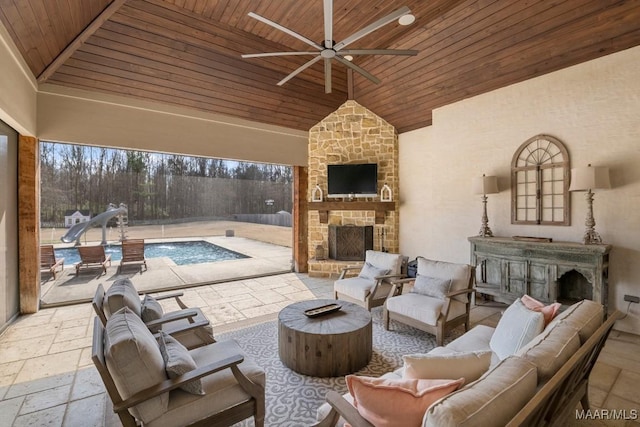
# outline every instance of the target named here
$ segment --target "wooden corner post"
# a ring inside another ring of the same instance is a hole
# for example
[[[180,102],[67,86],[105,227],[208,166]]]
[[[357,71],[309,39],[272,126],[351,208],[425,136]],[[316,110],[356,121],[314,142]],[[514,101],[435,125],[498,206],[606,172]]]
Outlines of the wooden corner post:
[[[307,245],[308,239],[307,235],[308,231],[308,208],[307,204],[308,182],[308,171],[306,167],[298,166],[293,166],[293,176],[294,180],[293,191],[293,253],[294,272],[305,273],[308,271],[308,250]]]
[[[20,135],[18,147],[18,231],[20,312],[24,314],[37,312],[39,307],[40,273],[39,229],[40,211],[39,194],[40,180],[39,143],[37,138]]]

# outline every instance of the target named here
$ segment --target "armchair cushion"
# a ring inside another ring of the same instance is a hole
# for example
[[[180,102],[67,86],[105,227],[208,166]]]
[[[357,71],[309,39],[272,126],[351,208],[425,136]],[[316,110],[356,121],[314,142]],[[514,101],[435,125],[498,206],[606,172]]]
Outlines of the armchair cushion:
[[[395,313],[409,317],[425,324],[435,326],[440,315],[445,302],[444,300],[416,293],[408,293],[386,299],[386,307],[389,312]]]
[[[121,396],[125,399],[140,391],[166,380],[167,376],[164,367],[164,362],[156,340],[137,314],[126,306],[109,318],[105,328],[105,357],[107,367]],[[131,411],[134,415],[145,423],[163,414],[167,408],[170,394],[165,393],[135,406]]]
[[[368,263],[378,268],[389,270],[388,274],[395,275],[399,275],[401,272],[401,270],[403,259],[402,255],[370,250],[367,250],[365,254],[365,263]]]
[[[492,355],[491,351],[472,352],[441,354],[413,354],[403,356],[404,365],[403,374],[403,378],[408,379],[457,379],[461,377],[465,378],[465,383],[469,383],[475,381],[489,369]]]
[[[158,342],[159,347],[165,363],[165,369],[170,379],[173,379],[198,367],[187,349],[174,338],[162,331]],[[198,395],[204,395],[200,378],[181,385],[180,388],[187,392]]]
[[[381,276],[388,275],[391,269],[379,268],[373,265],[366,261],[362,269],[359,274],[358,277],[368,280],[376,280],[376,277]]]
[[[142,320],[146,323],[155,320],[161,319],[164,313],[163,309],[159,302],[149,295],[145,294],[141,304],[141,316]],[[151,332],[157,332],[161,329],[161,325],[157,327],[151,328]]]
[[[338,280],[334,282],[334,289],[335,291],[355,299],[363,301],[370,293],[375,283],[374,281],[358,277],[352,277],[350,278]],[[387,295],[390,290],[387,289]]]
[[[438,278],[417,274],[417,276],[412,291],[413,292],[440,299],[444,299],[446,295],[450,290],[451,286],[451,280]]]
[[[213,413],[222,411],[250,397],[238,383],[230,369],[225,369],[206,376],[201,379],[205,395],[195,395],[179,389],[171,390],[167,413],[145,425],[145,427],[164,427],[168,425],[188,425],[198,421]],[[234,340],[216,341],[216,343],[190,350],[189,353],[199,368],[219,360],[238,354],[245,354]],[[266,380],[264,370],[257,365],[253,360],[246,358],[238,366],[241,372],[254,383],[264,387]]]
[[[399,379],[362,377],[353,375],[347,375],[346,380],[350,394],[354,397],[354,405],[362,416],[377,427],[406,426],[420,426],[426,409],[436,401],[459,388],[465,379],[448,380]]]
[[[442,279],[451,279],[451,284],[450,291],[453,292],[469,288],[472,268],[466,264],[462,264],[431,260],[421,257],[417,258],[418,263],[417,274]],[[464,303],[468,302],[469,298],[467,294],[462,294],[452,298]]]
[[[104,307],[108,317],[122,308],[127,307],[140,317],[141,315],[141,305],[140,298],[132,282],[127,278],[117,280],[110,286],[105,295]]]
[[[524,305],[519,298],[514,303],[507,308],[502,316],[490,341],[490,347],[497,355],[502,360],[509,356],[514,354],[544,330],[544,317],[542,313],[529,310]]]

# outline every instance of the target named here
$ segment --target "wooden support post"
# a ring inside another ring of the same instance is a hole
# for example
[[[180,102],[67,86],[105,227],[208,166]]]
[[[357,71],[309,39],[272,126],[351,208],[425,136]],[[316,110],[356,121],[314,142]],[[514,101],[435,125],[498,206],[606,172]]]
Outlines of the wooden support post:
[[[40,274],[39,228],[40,214],[40,204],[39,195],[40,177],[39,144],[37,138],[20,135],[18,147],[18,231],[20,312],[24,314],[37,312],[39,307]]]
[[[300,273],[306,273],[308,270],[308,208],[307,204],[308,182],[308,171],[306,167],[298,166],[293,166],[293,173],[294,182],[293,189],[293,249],[294,271]]]

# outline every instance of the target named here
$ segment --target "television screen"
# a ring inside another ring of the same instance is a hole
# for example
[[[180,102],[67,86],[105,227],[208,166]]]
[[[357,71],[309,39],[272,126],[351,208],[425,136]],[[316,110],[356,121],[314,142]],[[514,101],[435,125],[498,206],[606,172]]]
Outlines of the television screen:
[[[328,177],[328,197],[373,197],[377,195],[377,164],[342,164],[338,165],[328,165],[327,173]]]

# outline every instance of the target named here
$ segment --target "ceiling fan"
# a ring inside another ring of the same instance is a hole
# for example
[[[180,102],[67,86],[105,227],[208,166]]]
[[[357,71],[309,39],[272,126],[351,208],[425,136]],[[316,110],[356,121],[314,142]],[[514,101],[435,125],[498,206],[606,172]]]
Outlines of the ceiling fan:
[[[352,57],[356,55],[391,55],[414,56],[419,52],[414,50],[376,49],[345,49],[347,46],[399,18],[402,25],[407,25],[413,22],[414,18],[409,8],[405,6],[374,22],[336,44],[333,39],[333,0],[324,0],[324,40],[319,44],[275,22],[261,16],[253,12],[249,12],[249,16],[288,34],[302,41],[316,49],[316,51],[271,52],[251,54],[242,54],[242,58],[301,55],[314,55],[316,56],[301,66],[277,83],[279,87],[317,62],[324,59],[325,93],[331,93],[331,62],[335,60],[360,74],[377,84],[380,80],[362,68],[352,63],[347,57]]]

